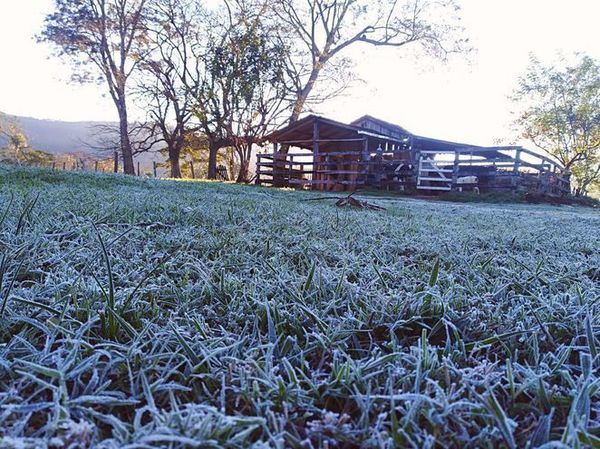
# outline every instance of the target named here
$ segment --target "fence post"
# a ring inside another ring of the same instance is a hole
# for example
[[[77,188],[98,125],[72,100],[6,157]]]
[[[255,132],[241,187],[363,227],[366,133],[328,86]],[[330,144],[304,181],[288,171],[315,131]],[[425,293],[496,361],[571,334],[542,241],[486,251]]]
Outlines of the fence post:
[[[141,176],[140,167],[140,163],[138,160],[137,165],[137,176],[139,177]]]
[[[157,165],[156,161],[153,161],[153,173],[155,179],[157,176]]]
[[[62,170],[65,171],[66,169],[66,162],[67,161],[63,162],[62,166]]]
[[[257,185],[261,185],[261,156],[262,155],[258,154],[256,156],[256,177],[255,184]]]
[[[189,162],[190,166],[192,179],[195,179],[195,174],[193,162],[191,159]]]
[[[118,173],[119,165],[119,155],[117,151],[115,151],[114,154],[114,173]]]
[[[52,170],[55,170],[56,166],[56,162],[54,160],[52,163]]]
[[[96,172],[98,171],[98,167],[99,163],[96,159],[95,164],[94,171]]]

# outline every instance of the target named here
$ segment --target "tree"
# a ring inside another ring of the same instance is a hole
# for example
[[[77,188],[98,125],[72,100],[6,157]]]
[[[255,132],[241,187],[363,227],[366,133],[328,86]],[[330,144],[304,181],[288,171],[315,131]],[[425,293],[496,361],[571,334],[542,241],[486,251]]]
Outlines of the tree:
[[[8,126],[4,125],[0,130],[0,137],[3,137],[6,141],[6,145],[0,149],[0,160],[3,162],[15,163],[22,166],[27,160],[25,153],[29,147],[29,145],[26,137],[20,129],[15,124],[9,124]]]
[[[162,140],[167,146],[171,178],[181,178],[180,157],[185,144],[189,124],[193,118],[200,84],[201,63],[200,48],[201,42],[199,25],[201,21],[201,12],[196,1],[190,0],[153,0],[149,9],[149,39],[152,50],[146,56],[142,64],[146,76],[140,86],[140,91],[146,102],[149,120],[156,128]]]
[[[557,64],[545,65],[533,57],[527,72],[519,79],[519,87],[515,90],[514,99],[521,107],[521,112],[517,120],[523,137],[530,140],[539,148],[556,158],[573,176],[576,194],[587,194],[592,186],[600,184],[600,63],[585,55],[578,55],[575,63],[570,64],[562,57]]]
[[[207,42],[203,79],[198,100],[197,116],[203,133],[208,137],[210,143],[209,160],[209,177],[214,178],[216,174],[216,156],[218,149],[228,146],[234,148],[237,155],[240,169],[237,178],[238,182],[248,181],[253,144],[261,143],[268,132],[281,124],[290,104],[286,96],[286,76],[283,65],[286,49],[277,41],[270,38],[274,28],[264,19],[269,2],[259,5],[237,1],[233,6],[226,2],[227,9],[213,23]]]
[[[92,140],[82,141],[81,145],[91,151],[96,158],[100,158],[101,161],[111,159],[113,162],[113,169],[116,174],[119,168],[118,157],[119,151],[121,147],[120,132],[120,126],[111,123],[107,124],[97,124],[92,127]],[[145,122],[136,122],[128,124],[128,135],[132,156],[148,152],[157,150],[157,146],[162,140],[158,135],[155,123]]]
[[[275,19],[284,25],[279,27],[279,37],[289,48],[286,68],[290,77],[294,82],[292,87],[293,105],[289,119],[290,124],[295,122],[311,100],[318,82],[329,69],[337,71],[337,79],[350,69],[349,59],[342,59],[348,49],[360,43],[376,46],[401,47],[413,45],[436,57],[445,58],[451,53],[465,51],[467,42],[462,36],[462,31],[457,14],[459,8],[453,0],[273,0]],[[345,86],[336,83],[333,93],[340,93]]]
[[[120,148],[123,160],[124,172],[133,175],[135,171],[129,132],[127,100],[128,96],[128,81],[136,69],[146,46],[144,17],[146,0],[55,0],[55,10],[45,18],[44,27],[39,39],[54,44],[60,56],[68,57],[74,64],[76,70],[73,78],[81,82],[104,80],[111,98],[115,105],[119,118],[119,126]],[[94,76],[90,70],[90,62],[101,76]]]
[[[190,162],[194,165],[195,178],[206,178],[208,173],[209,151],[209,141],[204,135],[196,131],[187,131],[185,138],[185,143],[180,155],[180,160],[189,162],[181,165],[181,171],[182,177],[192,177]],[[227,147],[218,152],[215,170],[220,165],[226,167],[229,174],[239,173],[239,165],[234,148]],[[160,151],[168,157],[166,163],[160,165],[170,169],[170,164],[168,156],[168,147]],[[224,180],[229,180],[232,178],[228,177]]]

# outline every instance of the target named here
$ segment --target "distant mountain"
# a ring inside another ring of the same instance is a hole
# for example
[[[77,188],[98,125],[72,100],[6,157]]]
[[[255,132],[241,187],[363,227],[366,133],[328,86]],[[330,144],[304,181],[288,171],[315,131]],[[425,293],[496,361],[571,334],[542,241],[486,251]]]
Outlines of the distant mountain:
[[[6,115],[17,123],[27,137],[29,143],[32,148],[49,152],[54,154],[69,153],[85,153],[96,154],[102,146],[102,140],[98,135],[98,129],[102,127],[115,126],[116,123],[87,121],[73,122],[40,119]]]
[[[103,159],[112,157],[111,151],[106,149],[110,147],[106,140],[115,140],[117,135],[109,139],[106,130],[112,128],[117,129],[117,122],[81,121],[74,122],[32,118],[5,114],[5,116],[17,123],[27,138],[29,144],[33,149],[45,151],[57,155],[68,153],[86,154],[93,158]],[[155,151],[136,156],[135,160],[140,162],[142,169],[149,170],[152,166],[152,161],[161,162],[163,158]],[[0,147],[4,146],[6,142],[0,136]],[[158,145],[154,150],[158,150]]]

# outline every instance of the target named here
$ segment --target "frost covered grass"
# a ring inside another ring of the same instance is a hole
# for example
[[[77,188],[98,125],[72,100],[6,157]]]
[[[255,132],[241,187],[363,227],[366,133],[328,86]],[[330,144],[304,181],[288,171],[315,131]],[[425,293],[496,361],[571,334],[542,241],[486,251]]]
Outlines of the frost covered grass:
[[[338,209],[328,201],[301,201],[315,194],[210,183],[181,183],[99,175],[82,175],[0,167],[0,447],[257,448],[363,448],[600,447],[600,214],[592,209],[540,206],[463,205],[406,200],[372,200],[388,207],[384,212]]]

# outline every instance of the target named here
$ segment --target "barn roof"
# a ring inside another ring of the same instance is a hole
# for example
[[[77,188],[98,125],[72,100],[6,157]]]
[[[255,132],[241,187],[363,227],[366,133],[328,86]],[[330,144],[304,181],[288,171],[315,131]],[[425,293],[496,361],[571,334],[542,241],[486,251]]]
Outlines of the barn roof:
[[[356,147],[357,142],[362,142],[366,136],[372,139],[374,145],[378,141],[388,141],[405,145],[407,142],[407,138],[400,138],[375,132],[367,128],[344,123],[323,117],[311,114],[291,124],[272,133],[265,138],[269,141],[296,146],[312,150],[313,144],[313,134],[315,122],[319,122],[319,143],[321,148],[326,150],[329,147],[336,147],[336,149],[342,150],[346,147]]]
[[[377,129],[387,135],[398,136],[406,136],[412,134],[404,128],[400,126],[377,118],[370,115],[365,115],[351,122],[351,125],[364,128],[373,129]]]

